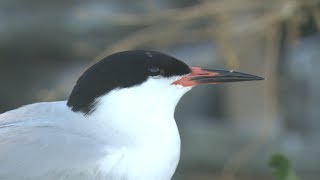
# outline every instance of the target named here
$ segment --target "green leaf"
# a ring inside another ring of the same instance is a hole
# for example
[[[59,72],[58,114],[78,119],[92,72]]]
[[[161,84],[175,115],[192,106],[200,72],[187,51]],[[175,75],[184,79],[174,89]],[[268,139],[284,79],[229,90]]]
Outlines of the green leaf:
[[[294,172],[291,168],[291,164],[289,159],[284,155],[279,153],[277,153],[272,156],[269,162],[269,166],[273,169],[273,174],[276,179],[277,180],[298,180],[298,179]]]

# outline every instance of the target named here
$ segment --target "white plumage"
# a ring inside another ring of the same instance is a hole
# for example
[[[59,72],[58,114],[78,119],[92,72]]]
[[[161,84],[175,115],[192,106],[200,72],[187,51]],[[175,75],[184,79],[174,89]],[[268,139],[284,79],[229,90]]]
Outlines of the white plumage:
[[[13,110],[0,115],[0,180],[11,179],[45,179],[49,180],[64,179],[79,180],[83,179],[110,180],[125,180],[150,179],[166,180],[171,179],[179,160],[180,150],[180,139],[178,130],[173,116],[175,107],[179,100],[191,87],[174,86],[170,84],[181,77],[166,78],[152,77],[141,85],[123,89],[114,90],[96,100],[97,108],[92,114],[87,116],[72,111],[66,105],[66,101],[36,103]]]

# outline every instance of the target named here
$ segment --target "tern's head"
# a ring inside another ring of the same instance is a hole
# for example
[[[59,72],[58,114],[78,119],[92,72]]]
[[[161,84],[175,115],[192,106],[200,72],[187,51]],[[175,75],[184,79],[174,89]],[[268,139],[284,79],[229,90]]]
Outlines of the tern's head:
[[[261,80],[262,78],[248,74],[232,71],[205,69],[194,67],[190,67],[182,61],[170,56],[159,52],[139,50],[133,51],[126,51],[113,54],[105,58],[88,69],[78,80],[70,96],[67,104],[73,111],[82,113],[86,115],[90,114],[96,110],[100,100],[111,95],[113,101],[122,100],[147,102],[156,105],[161,103],[165,106],[164,102],[154,102],[156,101],[171,101],[173,109],[181,97],[194,86],[200,84],[213,84],[227,82]],[[108,104],[113,104],[113,102]]]

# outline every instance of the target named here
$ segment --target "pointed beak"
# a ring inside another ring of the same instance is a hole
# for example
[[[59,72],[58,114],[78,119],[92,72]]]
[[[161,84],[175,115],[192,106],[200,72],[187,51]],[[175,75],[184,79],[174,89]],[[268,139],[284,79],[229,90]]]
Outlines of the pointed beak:
[[[193,86],[201,84],[214,84],[230,82],[246,81],[263,80],[264,80],[264,78],[257,76],[245,73],[233,71],[208,69],[196,67],[192,67],[191,69],[191,73],[187,75],[172,83],[172,84],[177,85],[181,85],[185,87],[189,86]]]

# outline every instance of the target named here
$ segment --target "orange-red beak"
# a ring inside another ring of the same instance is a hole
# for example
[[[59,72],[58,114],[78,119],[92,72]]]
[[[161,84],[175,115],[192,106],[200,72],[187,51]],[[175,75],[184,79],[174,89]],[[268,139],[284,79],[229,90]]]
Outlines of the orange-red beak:
[[[193,86],[201,84],[215,84],[228,82],[249,81],[260,80],[264,80],[264,78],[257,76],[245,73],[233,71],[219,70],[209,69],[205,69],[197,67],[192,67],[191,69],[191,73],[187,75],[172,83],[172,84],[177,85],[181,85],[185,87],[189,86]]]

